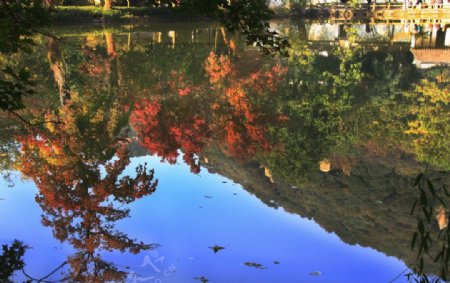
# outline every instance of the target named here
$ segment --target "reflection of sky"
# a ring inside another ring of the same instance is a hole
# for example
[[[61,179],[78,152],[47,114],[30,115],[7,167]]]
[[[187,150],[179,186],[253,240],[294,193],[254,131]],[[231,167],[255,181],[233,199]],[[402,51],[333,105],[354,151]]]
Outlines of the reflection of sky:
[[[139,274],[141,282],[173,282],[190,282],[194,277],[205,276],[212,282],[388,282],[405,269],[404,263],[368,248],[343,244],[336,235],[327,233],[312,221],[265,206],[260,200],[246,192],[242,187],[216,174],[210,174],[203,170],[199,176],[190,174],[188,166],[161,164],[157,157],[140,157],[133,159],[125,173],[133,174],[136,164],[146,162],[154,168],[160,184],[154,194],[131,204],[131,217],[117,224],[117,228],[128,233],[130,237],[149,243],[157,243],[161,245],[155,253],[145,252],[139,255],[125,255],[114,253],[105,255],[105,259],[113,261],[120,266],[129,266],[131,270]],[[26,270],[37,277],[49,272],[66,259],[71,252],[70,245],[58,243],[52,236],[50,228],[43,227],[40,223],[40,209],[33,199],[36,189],[32,183],[17,181],[15,188],[8,188],[2,179],[0,186],[0,197],[6,199],[0,202],[0,242],[5,243],[17,238],[33,247],[26,255],[27,266]],[[242,265],[248,261],[262,264],[268,268],[263,270]],[[216,244],[227,248],[215,254],[207,248]],[[175,267],[177,272],[163,274],[165,270]],[[324,272],[322,276],[310,276],[313,271]],[[142,264],[146,262],[145,255],[152,264]],[[402,282],[402,277],[395,282]],[[274,261],[281,262],[277,266]]]
[[[329,41],[333,41],[337,39],[339,35],[339,25],[337,24],[331,24],[325,23],[327,24],[311,24],[309,31],[308,40],[318,40]]]

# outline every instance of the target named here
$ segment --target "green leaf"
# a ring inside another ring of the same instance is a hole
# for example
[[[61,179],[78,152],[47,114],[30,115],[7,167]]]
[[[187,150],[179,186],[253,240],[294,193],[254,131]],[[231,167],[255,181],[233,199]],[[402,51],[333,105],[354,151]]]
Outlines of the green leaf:
[[[447,189],[445,185],[443,185],[443,189],[446,196],[449,197],[450,197],[450,194]]]
[[[413,214],[415,210],[415,208],[418,202],[418,200],[417,200],[413,203],[410,213],[410,215],[414,215]]]
[[[428,200],[424,191],[422,190],[420,190],[420,203],[423,205],[427,206],[428,204]]]
[[[422,209],[425,215],[427,222],[430,223],[431,219],[431,213],[432,215],[431,209],[427,208],[428,207],[423,207]]]
[[[435,188],[434,190],[434,185],[432,183],[429,179],[426,179],[426,181],[428,185],[428,187],[430,191],[433,195],[434,196],[436,195]]]
[[[424,224],[422,219],[419,219],[418,224],[418,230],[423,237],[424,233],[425,229]]]
[[[414,187],[416,187],[422,179],[423,179],[424,175],[425,174],[421,173],[416,177],[414,184]]]
[[[418,234],[419,233],[415,232],[412,238],[411,245],[411,250],[413,250],[415,246]]]

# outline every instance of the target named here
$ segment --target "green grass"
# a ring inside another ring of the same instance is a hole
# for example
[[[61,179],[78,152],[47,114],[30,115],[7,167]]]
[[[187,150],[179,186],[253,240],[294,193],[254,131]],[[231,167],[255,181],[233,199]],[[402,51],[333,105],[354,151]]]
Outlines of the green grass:
[[[202,16],[200,15],[195,15],[190,11],[177,8],[164,8],[142,7],[121,7],[117,6],[105,12],[102,7],[98,6],[57,6],[53,12],[52,15],[53,20],[59,22],[69,22],[73,21],[80,22],[87,22],[99,20],[123,20],[123,21],[135,19],[144,19],[152,17],[163,17],[181,19],[191,18],[193,16]]]

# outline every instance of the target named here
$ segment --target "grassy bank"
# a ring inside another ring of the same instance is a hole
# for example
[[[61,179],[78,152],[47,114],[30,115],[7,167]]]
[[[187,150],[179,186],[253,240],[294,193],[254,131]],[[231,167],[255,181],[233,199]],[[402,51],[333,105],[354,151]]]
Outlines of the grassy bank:
[[[129,7],[117,6],[108,11],[104,11],[101,6],[57,6],[52,12],[52,21],[60,23],[80,23],[103,22],[138,22],[161,21],[190,21],[213,20],[218,19],[213,15],[208,15],[199,13],[188,9],[178,8],[169,8],[139,7]],[[274,18],[287,17],[291,16],[291,11],[283,9],[276,9]]]
[[[154,20],[180,20],[184,21],[188,20],[205,20],[215,18],[210,16],[199,14],[185,9],[175,8],[170,8],[136,7],[115,7],[105,12],[102,7],[96,6],[57,6],[52,13],[52,21],[60,23],[73,23],[108,22],[144,22]]]

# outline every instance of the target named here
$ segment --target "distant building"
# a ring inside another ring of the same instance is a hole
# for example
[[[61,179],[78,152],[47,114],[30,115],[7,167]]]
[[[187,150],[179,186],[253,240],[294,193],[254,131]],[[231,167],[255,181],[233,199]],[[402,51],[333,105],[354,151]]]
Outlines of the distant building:
[[[437,65],[450,64],[450,29],[445,26],[436,25],[432,25],[427,27],[419,27],[411,34],[411,51],[414,56],[414,63],[419,68],[429,68]]]

